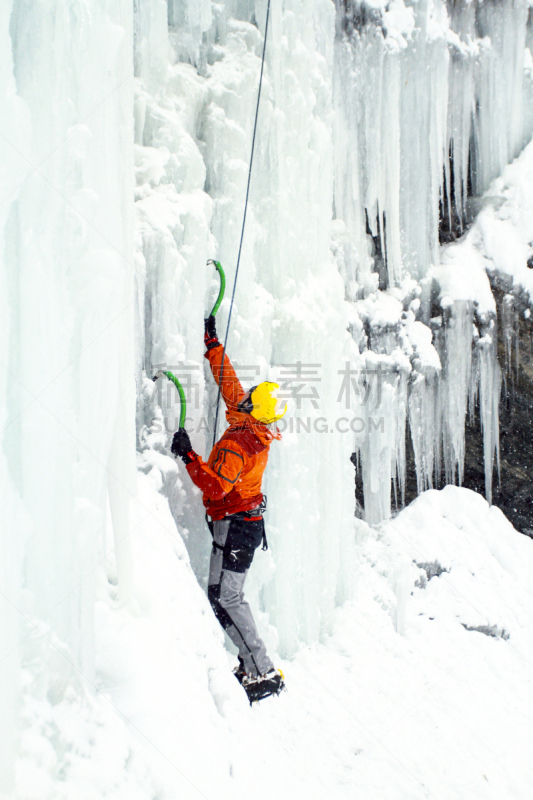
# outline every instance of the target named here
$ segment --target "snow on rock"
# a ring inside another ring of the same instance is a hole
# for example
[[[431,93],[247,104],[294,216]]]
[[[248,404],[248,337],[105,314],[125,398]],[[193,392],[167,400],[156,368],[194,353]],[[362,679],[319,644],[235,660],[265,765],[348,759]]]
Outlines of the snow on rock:
[[[425,368],[434,369],[437,373],[441,368],[441,363],[438,353],[433,344],[433,335],[431,329],[426,325],[420,321],[415,320],[413,312],[411,311],[406,315],[404,326],[409,342],[412,347],[414,358],[414,364],[418,369]]]
[[[518,297],[523,296],[527,303],[533,303],[533,271],[527,262],[532,254],[533,226],[533,143],[529,143],[518,157],[504,169],[502,175],[493,182],[483,197],[483,206],[471,228],[460,241],[444,248],[440,266],[433,266],[428,273],[428,279],[434,278],[439,286],[441,306],[460,300],[475,304],[477,314],[482,317],[495,313],[495,303],[488,278],[488,274]]]
[[[487,318],[496,313],[496,305],[487,274],[488,261],[474,244],[476,237],[470,230],[465,238],[444,248],[440,266],[431,267],[428,273],[428,280],[434,279],[437,283],[440,295],[439,300],[442,309],[450,309],[454,303],[467,303],[475,307],[477,315]]]
[[[492,185],[485,198],[485,206],[477,218],[473,237],[477,236],[478,246],[489,260],[486,268],[501,277],[518,294],[525,292],[527,296],[529,305],[533,305],[533,273],[529,261],[532,252],[533,230],[533,146],[531,142],[519,157],[503,171],[502,175]]]
[[[378,291],[356,304],[356,307],[362,320],[369,323],[373,327],[398,327],[401,321],[402,305],[392,294]]]

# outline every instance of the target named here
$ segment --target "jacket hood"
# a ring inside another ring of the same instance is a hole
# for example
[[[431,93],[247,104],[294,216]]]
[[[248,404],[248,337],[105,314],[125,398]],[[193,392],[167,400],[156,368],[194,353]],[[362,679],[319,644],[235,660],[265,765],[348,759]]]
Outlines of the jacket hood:
[[[246,428],[252,431],[262,443],[266,445],[274,440],[281,440],[282,435],[277,428],[273,431],[263,423],[256,420],[247,413],[238,411],[233,409],[226,410],[226,419],[232,428]]]

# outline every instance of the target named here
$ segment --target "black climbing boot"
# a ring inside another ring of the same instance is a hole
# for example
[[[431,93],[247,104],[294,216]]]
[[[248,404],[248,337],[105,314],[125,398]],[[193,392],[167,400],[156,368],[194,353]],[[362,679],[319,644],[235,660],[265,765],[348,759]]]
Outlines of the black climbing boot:
[[[285,688],[284,677],[281,670],[272,669],[266,674],[253,678],[245,676],[241,682],[251,704],[272,695],[279,695]]]

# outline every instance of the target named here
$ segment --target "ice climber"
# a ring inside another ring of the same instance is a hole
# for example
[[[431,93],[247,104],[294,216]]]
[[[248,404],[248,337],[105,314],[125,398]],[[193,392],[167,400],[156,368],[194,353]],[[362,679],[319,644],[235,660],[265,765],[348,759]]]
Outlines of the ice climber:
[[[174,434],[171,450],[176,457],[181,457],[194,484],[202,490],[209,525],[213,538],[208,585],[208,597],[216,617],[239,651],[239,665],[234,672],[248,694],[250,702],[280,691],[283,687],[283,675],[274,666],[259,635],[250,608],[243,595],[243,586],[257,547],[263,542],[263,549],[267,548],[263,515],[267,504],[261,490],[263,474],[266,467],[271,443],[282,436],[273,424],[283,415],[276,412],[277,401],[271,394],[279,385],[265,381],[245,392],[216,334],[215,317],[211,315],[205,322],[206,353],[215,381],[219,384],[223,356],[221,393],[227,407],[226,416],[230,426],[213,448],[207,463],[193,450],[187,432],[182,428]]]

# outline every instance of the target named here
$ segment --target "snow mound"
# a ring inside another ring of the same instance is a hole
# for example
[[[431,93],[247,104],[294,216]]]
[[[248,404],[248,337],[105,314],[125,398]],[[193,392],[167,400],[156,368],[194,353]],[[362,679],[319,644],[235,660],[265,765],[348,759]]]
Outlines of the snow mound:
[[[73,695],[56,702],[44,698],[36,711],[42,727],[28,727],[16,796],[24,800],[134,798],[232,800],[236,797],[330,799],[465,798],[527,797],[533,776],[527,733],[531,728],[533,646],[528,631],[532,611],[533,544],[515,531],[500,511],[471,491],[454,487],[424,493],[398,516],[375,529],[355,520],[358,556],[357,598],[337,610],[324,641],[289,652],[276,644],[276,631],[255,608],[265,640],[286,676],[288,691],[251,708],[230,671],[236,660],[224,648],[223,637],[191,569],[187,551],[164,498],[153,488],[151,476],[140,475],[139,501],[131,534],[136,589],[127,605],[119,604],[113,579],[101,582],[97,616],[97,695],[85,680],[86,703]]]

